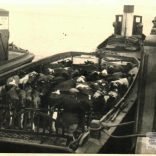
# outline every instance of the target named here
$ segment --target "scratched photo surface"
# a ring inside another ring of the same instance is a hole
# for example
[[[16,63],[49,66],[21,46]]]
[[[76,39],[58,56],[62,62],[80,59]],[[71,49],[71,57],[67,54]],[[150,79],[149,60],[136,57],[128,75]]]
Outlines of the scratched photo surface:
[[[156,2],[152,0],[145,1],[135,0],[78,0],[80,1],[72,0],[20,0],[16,1],[6,0],[7,1],[0,0],[0,110],[0,153],[59,153],[94,154],[156,154],[156,110],[156,65],[155,61],[156,53]],[[26,62],[24,57],[20,60],[20,64],[9,64],[16,55],[16,51],[23,51],[19,54],[24,56],[24,52],[30,52],[30,60]]]

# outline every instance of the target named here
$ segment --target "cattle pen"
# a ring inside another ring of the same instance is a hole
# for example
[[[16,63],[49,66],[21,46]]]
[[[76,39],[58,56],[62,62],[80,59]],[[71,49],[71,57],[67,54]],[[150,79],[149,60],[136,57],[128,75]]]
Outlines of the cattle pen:
[[[28,147],[24,150],[31,150],[28,148],[34,149],[45,152],[45,148],[47,152],[62,152],[91,153],[98,152],[104,145],[110,137],[108,134],[112,134],[116,130],[116,126],[106,128],[108,133],[100,130],[104,126],[111,125],[116,125],[121,124],[124,119],[129,111],[133,106],[136,100],[137,96],[137,85],[138,73],[133,74],[131,75],[135,77],[130,81],[130,85],[120,97],[118,96],[117,98],[113,97],[114,102],[110,103],[114,105],[101,105],[105,112],[99,112],[96,106],[92,105],[91,110],[90,108],[86,110],[83,116],[83,120],[84,122],[79,125],[80,127],[75,131],[71,133],[61,124],[55,132],[53,129],[53,123],[55,123],[59,117],[57,119],[53,118],[53,114],[57,112],[60,117],[68,110],[67,113],[72,107],[72,103],[70,103],[70,109],[64,100],[61,105],[57,105],[51,106],[35,108],[30,106],[27,108],[26,106],[18,108],[20,110],[17,110],[11,105],[10,113],[13,113],[13,116],[8,116],[4,110],[9,109],[3,105],[1,110],[4,115],[2,119],[0,138],[1,142],[6,143]],[[111,82],[116,79],[116,75],[107,76],[102,74],[101,77],[96,78],[97,74],[91,72],[94,71],[101,71],[105,68],[109,66],[115,65],[125,67],[129,70],[136,67],[138,69],[140,68],[140,64],[137,58],[117,55],[116,53],[110,53],[106,52],[100,54],[95,52],[87,54],[80,52],[68,52],[54,55],[54,56],[39,60],[37,62],[33,62],[15,69],[15,70],[4,74],[1,78],[2,87],[7,84],[6,80],[9,80],[8,83],[13,84],[13,79],[9,78],[15,78],[15,75],[19,75],[21,80],[27,73],[41,73],[40,76],[44,73],[45,75],[45,68],[47,69],[51,68],[55,70],[59,67],[67,69],[71,68],[74,72],[78,69],[82,72],[72,78],[79,80],[77,76],[82,77],[82,74],[86,74],[84,71],[90,71],[87,74],[96,74],[91,78],[95,80],[91,80],[89,79],[91,75],[88,78],[88,83],[92,85],[91,90],[84,85],[87,82],[82,82],[82,79],[73,91],[80,92],[82,91],[82,97],[88,97],[88,93],[91,94],[92,101],[97,95],[99,96],[98,92],[96,85],[98,84],[96,82],[100,83],[105,84],[107,79],[109,87],[113,87],[111,91],[108,87],[108,92],[104,86],[102,95],[112,95],[112,92],[115,89]],[[69,81],[71,79],[64,80],[63,85],[64,87],[60,89],[60,84],[62,80],[58,79],[52,79],[51,83],[55,89],[59,89],[62,95],[67,96],[66,91],[69,95],[70,93],[67,87],[72,88],[71,86],[64,84],[65,81]],[[56,97],[55,101],[58,102],[57,97],[61,98],[56,93],[54,89],[52,93]],[[30,115],[30,121],[26,120],[28,112],[30,112],[35,115]],[[37,118],[37,124],[36,129],[33,129],[34,120],[36,121]],[[20,124],[15,122],[17,116],[20,117]],[[24,115],[26,123],[20,126]],[[77,63],[77,58],[81,59],[82,63]],[[106,80],[104,82],[100,81],[102,77]],[[87,146],[93,146],[97,148],[88,148]],[[87,106],[91,102],[88,98]],[[42,124],[48,122],[51,125],[47,125]],[[101,127],[101,128],[96,130],[97,125]],[[133,65],[129,68],[127,68],[129,64]],[[90,92],[94,87],[94,93]],[[10,126],[10,121],[14,121]],[[123,77],[125,77],[124,74],[120,73]],[[42,96],[45,92],[40,93]],[[74,62],[71,64],[67,63],[69,62]],[[44,90],[42,83],[42,91]],[[62,75],[68,76],[65,73]],[[84,94],[84,90],[87,94],[87,95]],[[80,87],[86,87],[85,89]],[[72,139],[74,134],[74,140]],[[25,151],[21,149],[20,151]]]

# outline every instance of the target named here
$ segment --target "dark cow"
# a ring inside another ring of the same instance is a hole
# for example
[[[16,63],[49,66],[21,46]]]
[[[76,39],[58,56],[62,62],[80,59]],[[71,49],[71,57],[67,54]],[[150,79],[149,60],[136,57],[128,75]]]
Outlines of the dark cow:
[[[105,101],[103,93],[99,90],[97,90],[94,94],[92,99],[93,105],[93,111],[97,113],[103,113],[105,109],[105,108],[106,104],[105,106],[106,102],[107,101]]]
[[[71,78],[74,78],[80,76],[80,71],[77,69],[76,69],[72,71],[71,74]]]
[[[19,100],[18,89],[20,89],[15,86],[13,86],[8,90],[6,96],[7,94],[7,102],[9,106],[9,117],[10,115],[9,120],[9,127],[13,127],[17,126],[17,119],[16,121],[17,117],[17,114],[19,106]]]
[[[118,80],[118,79],[127,77],[127,74],[126,74],[122,72],[114,72],[113,74],[109,74],[106,78],[106,79],[108,82]]]
[[[122,65],[112,64],[113,65],[109,65],[107,68],[108,74],[112,74],[116,72],[124,72],[124,67]]]
[[[111,81],[110,85],[110,89],[118,89],[120,94],[121,95],[125,94],[125,93],[130,85],[132,81],[133,77],[131,76],[126,77],[128,78],[121,78],[117,80],[113,81]]]
[[[62,132],[63,133],[67,133],[69,135],[73,136],[73,133],[77,130],[79,123],[79,115],[77,113],[69,112],[64,112],[66,111],[63,112],[59,115],[57,120],[56,121],[56,130],[58,134],[59,132],[59,128]]]
[[[18,109],[19,109],[18,120],[19,126],[22,130],[24,127],[24,116],[25,118],[24,108],[26,107],[27,97],[27,92],[25,90],[21,89],[20,89],[18,93],[19,97],[19,101],[20,105]]]
[[[61,82],[53,87],[52,90],[53,91],[59,90],[63,91],[67,91],[71,88],[74,88],[76,84],[75,81],[76,80],[70,79],[62,82]]]
[[[118,93],[114,91],[109,91],[108,93],[104,93],[101,91],[97,90],[94,94],[92,99],[93,103],[93,110],[96,114],[97,115],[102,115],[106,113],[113,107],[114,103],[118,98]],[[98,118],[100,117],[98,116],[97,116]]]
[[[40,119],[38,114],[36,113],[38,112],[37,109],[41,108],[41,103],[40,92],[38,92],[38,91],[34,89],[32,93],[32,107],[34,110],[32,112],[32,117],[31,115],[32,123],[31,121],[32,126],[32,130],[35,132],[39,131],[39,119]]]
[[[127,65],[115,64],[109,65],[107,68],[108,74],[112,74],[116,72],[119,72],[128,73],[129,70],[133,68],[133,64],[128,62],[128,63],[125,64]]]
[[[71,78],[71,74],[73,70],[72,68],[68,67],[64,68],[54,68],[54,72],[53,75],[57,77],[57,76],[61,76],[65,78],[66,79],[70,79]]]
[[[66,120],[62,119],[62,114],[59,115],[57,120],[60,122],[60,119],[65,122],[67,120],[71,120],[71,122],[73,125],[69,125],[70,122],[66,124],[66,128],[62,125],[66,130],[74,125],[75,126],[77,127],[78,125],[83,128],[84,128],[84,122],[85,112],[90,111],[91,105],[91,100],[89,99],[89,95],[87,94],[82,93],[82,91],[81,91],[75,88],[72,88],[68,90],[70,91],[62,91],[58,90],[55,92],[53,92],[49,98],[49,105],[54,106],[60,109],[63,108],[64,112],[63,114],[66,114]],[[72,121],[73,120],[72,118],[68,118],[70,115],[70,117],[73,115],[78,117],[77,120]],[[61,124],[56,124],[56,129],[58,128],[57,126]]]
[[[87,75],[89,76],[86,76],[87,81],[95,81],[99,79],[100,79],[100,72],[98,71],[92,71],[92,72]]]
[[[10,106],[8,102],[9,101],[8,98],[7,93],[10,88],[9,86],[3,86],[1,87],[0,96],[0,105],[2,109],[0,109],[0,115],[1,113],[0,118],[0,123],[1,127],[3,127],[7,126],[7,127],[9,126],[10,116],[10,112],[9,110]]]
[[[72,60],[68,59],[64,60],[62,60],[57,63],[60,64],[61,64],[66,67],[70,67],[72,64],[73,63]]]

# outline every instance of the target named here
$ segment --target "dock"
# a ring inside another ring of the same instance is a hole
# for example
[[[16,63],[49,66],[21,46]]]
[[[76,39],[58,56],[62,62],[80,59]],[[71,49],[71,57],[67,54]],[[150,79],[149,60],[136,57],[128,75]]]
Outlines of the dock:
[[[141,96],[140,98],[142,98],[140,101],[140,108],[138,114],[139,116],[138,133],[145,134],[145,135],[150,132],[155,132],[156,130],[156,45],[155,40],[156,42],[156,36],[152,36],[147,39],[152,39],[151,41],[145,42],[144,51],[146,58],[144,66],[143,73],[142,82],[143,80],[142,86],[140,86]],[[149,148],[149,142],[148,137],[139,137],[137,140],[136,150],[136,154],[152,154],[156,153],[156,148]]]

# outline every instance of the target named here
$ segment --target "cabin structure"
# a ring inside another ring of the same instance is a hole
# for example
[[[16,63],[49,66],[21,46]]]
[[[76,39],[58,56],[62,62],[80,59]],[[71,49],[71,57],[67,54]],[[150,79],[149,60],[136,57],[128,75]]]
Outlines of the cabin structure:
[[[0,9],[0,62],[3,61],[9,60],[8,59],[8,49],[9,33],[9,11],[2,9]]]

